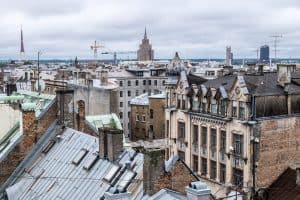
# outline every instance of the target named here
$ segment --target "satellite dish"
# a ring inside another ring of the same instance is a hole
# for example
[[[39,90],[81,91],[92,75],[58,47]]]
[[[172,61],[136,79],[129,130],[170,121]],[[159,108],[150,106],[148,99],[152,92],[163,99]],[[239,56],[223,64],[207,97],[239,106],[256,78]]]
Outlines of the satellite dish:
[[[38,80],[40,81],[36,81],[35,86],[35,90],[38,91],[44,91],[45,89],[45,84],[44,80]]]

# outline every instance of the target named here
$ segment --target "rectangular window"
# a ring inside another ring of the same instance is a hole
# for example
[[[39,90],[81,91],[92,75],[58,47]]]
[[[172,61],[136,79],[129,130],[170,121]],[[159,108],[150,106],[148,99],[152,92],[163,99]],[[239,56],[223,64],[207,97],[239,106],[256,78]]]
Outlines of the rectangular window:
[[[235,152],[234,152],[236,156],[241,156],[242,158],[243,154],[243,135],[235,134],[233,136],[233,143]]]
[[[244,102],[239,102],[239,119],[241,120],[245,120],[245,106]]]
[[[243,186],[243,171],[238,169],[233,169],[233,184],[239,188],[242,188]]]
[[[211,113],[213,114],[217,114],[217,105],[214,101],[211,105]]]
[[[184,151],[180,151],[179,149],[178,154],[179,158],[183,161],[185,161],[185,152]]]
[[[180,109],[181,105],[181,103],[180,99],[177,99],[177,109]]]
[[[202,157],[201,162],[202,160],[201,165],[201,174],[202,176],[206,176],[207,174],[207,161],[204,157],[203,159]]]
[[[153,132],[153,125],[150,125],[150,131]]]
[[[225,183],[226,179],[226,165],[222,164],[220,164],[220,181],[221,183]]]
[[[221,100],[221,107],[220,111],[222,116],[226,116],[227,110],[226,104],[227,104],[226,100]]]
[[[153,119],[153,116],[154,112],[153,114],[153,109],[150,109],[150,119]]]
[[[128,101],[128,106],[130,106],[130,101]]]
[[[136,81],[136,86],[140,85],[139,84],[139,81],[137,79]]]
[[[202,112],[205,113],[206,113],[206,108],[207,104],[203,102],[202,105]]]
[[[198,144],[198,125],[193,125],[193,142],[194,144]]]
[[[143,80],[143,85],[146,85],[146,80]]]
[[[211,131],[210,138],[210,142],[211,158],[217,159],[216,158],[216,139],[217,141],[216,136],[216,129],[212,129],[214,128],[210,129]]]
[[[237,117],[237,101],[233,101],[232,104],[232,117]]]
[[[185,106],[186,102],[183,98],[182,103],[182,109],[185,110]]]
[[[185,123],[183,122],[178,122],[178,138],[181,139],[185,139]]]
[[[139,91],[137,89],[136,91],[136,96],[140,95],[139,94]]]
[[[123,81],[120,81],[119,84],[121,88],[123,85]]]
[[[193,172],[198,172],[198,156],[194,155],[193,158]]]
[[[157,86],[157,80],[154,80],[154,85]]]
[[[128,91],[128,97],[132,96],[131,95],[131,91]]]
[[[130,116],[131,112],[128,112],[128,118],[130,118]]]
[[[146,116],[144,115],[142,115],[142,121],[145,122],[146,120]]]
[[[226,151],[226,131],[222,130],[221,131],[221,136],[220,147],[220,151],[225,153]]]
[[[167,122],[166,125],[167,129],[166,127],[167,130],[166,131],[166,136],[168,139],[169,135],[169,120],[165,121]]]
[[[120,112],[119,114],[119,118],[122,119],[123,119],[123,112]]]
[[[143,90],[143,94],[146,93],[146,90]]]
[[[137,113],[136,117],[136,121],[139,121],[139,115]]]
[[[148,80],[148,85],[151,85],[151,80]]]
[[[120,102],[120,107],[123,107],[123,102]]]
[[[207,127],[201,127],[201,143],[202,147],[206,148],[207,142]]]
[[[123,97],[123,91],[120,91],[120,97]]]
[[[131,82],[132,81],[128,80],[128,86],[131,86]]]
[[[215,161],[211,161],[210,166],[210,178],[212,179],[216,179],[216,169],[217,171],[216,166],[216,162]]]

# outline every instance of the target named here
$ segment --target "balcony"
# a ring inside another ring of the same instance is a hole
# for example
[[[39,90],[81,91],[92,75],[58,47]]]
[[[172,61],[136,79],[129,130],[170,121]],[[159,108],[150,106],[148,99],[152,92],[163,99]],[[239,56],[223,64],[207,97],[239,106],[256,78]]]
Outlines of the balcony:
[[[219,161],[223,163],[226,163],[226,152],[223,150],[222,149],[219,153]]]
[[[232,158],[232,165],[233,167],[242,169],[244,166],[244,161],[240,155],[234,155]]]
[[[193,143],[192,147],[193,151],[193,154],[199,155],[198,154],[199,147],[198,149],[198,143]]]
[[[211,159],[216,161],[216,155],[217,155],[216,151],[216,147],[211,147],[210,152],[210,157]]]
[[[200,150],[201,148],[201,156],[206,157],[207,157],[207,148],[202,146],[201,146]]]

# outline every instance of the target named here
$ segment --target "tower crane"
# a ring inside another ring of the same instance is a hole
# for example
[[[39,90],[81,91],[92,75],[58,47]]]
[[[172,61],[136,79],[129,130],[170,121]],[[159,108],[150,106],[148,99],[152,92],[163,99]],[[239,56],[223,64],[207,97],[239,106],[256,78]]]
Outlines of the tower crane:
[[[104,46],[102,45],[98,45],[96,39],[94,42],[94,45],[91,46],[91,50],[95,51],[94,52],[94,57],[96,63],[97,61],[97,53],[99,48],[104,48]]]
[[[113,55],[114,63],[115,64],[117,64],[117,55],[120,54],[132,54],[137,52],[135,51],[112,51],[110,52],[103,52],[100,54],[109,54]]]

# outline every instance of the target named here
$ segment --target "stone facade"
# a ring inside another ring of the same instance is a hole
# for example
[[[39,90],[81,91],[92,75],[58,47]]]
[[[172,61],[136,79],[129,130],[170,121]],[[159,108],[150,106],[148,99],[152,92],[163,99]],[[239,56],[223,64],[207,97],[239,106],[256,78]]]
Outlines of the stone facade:
[[[292,81],[284,85],[277,81],[277,77],[280,73],[264,73],[239,76],[233,75],[226,76],[199,84],[192,84],[184,71],[180,76],[176,85],[167,86],[166,131],[169,147],[169,156],[176,154],[204,181],[209,185],[213,193],[217,192],[216,197],[226,196],[227,191],[237,188],[241,191],[251,195],[253,171],[253,148],[257,167],[255,168],[257,187],[266,187],[271,183],[289,166],[299,161],[298,148],[298,134],[299,118],[297,114],[299,109],[297,104],[291,102],[299,102],[299,96],[300,88],[298,84]],[[282,68],[294,67],[289,65]],[[284,70],[291,73],[291,70]],[[293,77],[290,73],[289,77]]]

